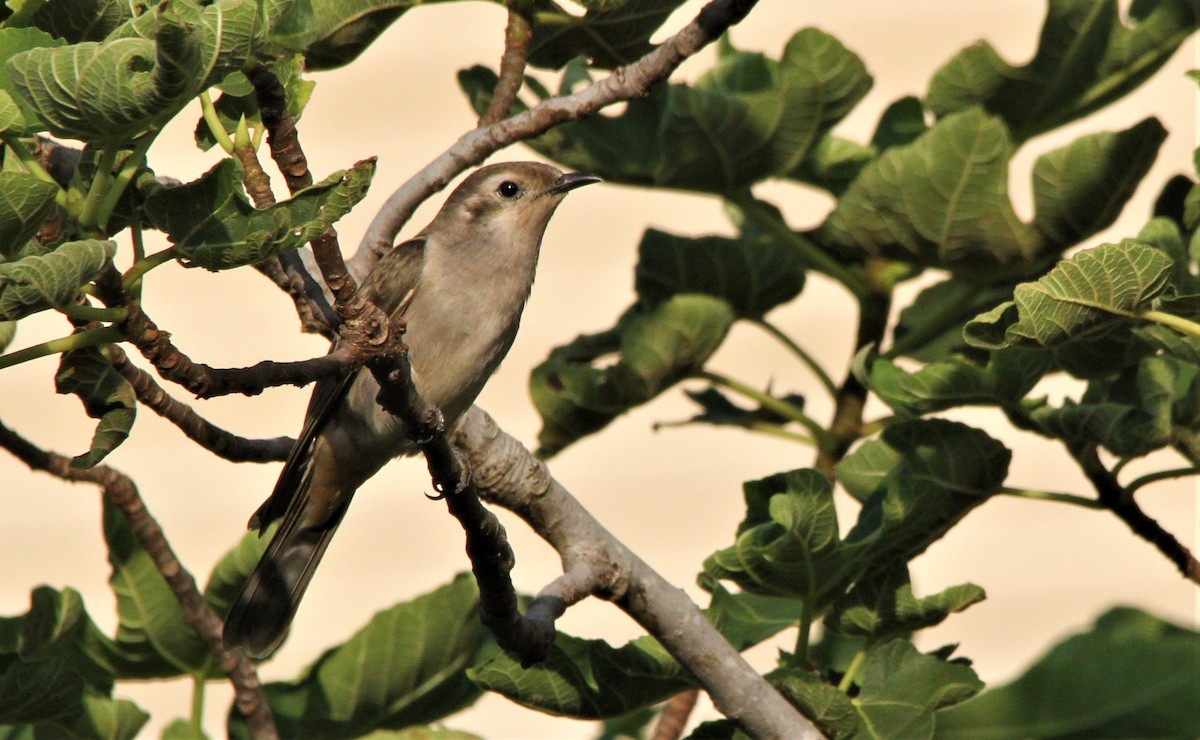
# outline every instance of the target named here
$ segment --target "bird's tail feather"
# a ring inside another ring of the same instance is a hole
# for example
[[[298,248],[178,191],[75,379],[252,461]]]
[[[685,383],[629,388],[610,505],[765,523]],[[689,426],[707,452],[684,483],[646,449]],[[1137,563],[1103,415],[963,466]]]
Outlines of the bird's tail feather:
[[[222,639],[228,648],[240,647],[248,655],[255,658],[267,657],[276,649],[286,634],[304,593],[327,547],[340,523],[345,507],[330,520],[317,527],[303,527],[301,521],[308,495],[308,481],[307,476],[263,555],[243,587],[226,617]]]

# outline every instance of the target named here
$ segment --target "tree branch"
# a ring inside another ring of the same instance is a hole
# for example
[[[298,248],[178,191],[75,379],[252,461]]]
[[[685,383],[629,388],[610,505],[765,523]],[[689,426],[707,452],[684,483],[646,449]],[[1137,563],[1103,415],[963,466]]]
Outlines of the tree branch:
[[[392,194],[371,223],[350,263],[352,272],[360,277],[368,273],[380,256],[389,250],[396,236],[421,202],[448,184],[457,174],[482,161],[496,151],[515,142],[536,136],[561,123],[590,116],[607,105],[645,95],[653,84],[665,79],[683,62],[745,17],[758,0],[711,0],[691,23],[633,64],[616,69],[607,77],[572,95],[547,99],[529,110],[496,123],[467,133]]]
[[[221,638],[222,622],[201,594],[193,577],[182,565],[168,543],[160,526],[147,509],[133,481],[126,475],[103,464],[84,470],[72,467],[70,458],[41,449],[0,423],[0,444],[33,470],[46,472],[65,481],[91,483],[99,486],[111,502],[122,511],[139,543],[151,558],[180,606],[185,623],[197,633],[235,688],[235,701],[239,710],[245,715],[252,735],[257,738],[278,738],[273,717],[254,666],[240,651],[225,649]]]
[[[205,449],[231,462],[259,462],[284,461],[287,457],[295,440],[288,437],[279,437],[272,439],[249,439],[238,436],[213,424],[199,415],[189,406],[170,396],[154,379],[150,374],[132,364],[124,352],[117,345],[112,345],[109,350],[113,367],[131,385],[138,400],[156,413],[176,426],[188,437]]]
[[[591,592],[614,603],[663,644],[670,654],[699,680],[722,713],[738,722],[750,736],[768,738],[820,738],[820,732],[768,684],[717,631],[683,592],[668,582],[606,530],[570,493],[552,478],[546,466],[511,436],[504,433],[486,413],[474,406],[462,417],[451,438],[465,456],[473,472],[473,479],[484,499],[515,512],[560,553],[565,564],[589,563],[597,587]],[[578,583],[581,576],[577,572],[571,579]]]
[[[1200,585],[1200,563],[1190,551],[1155,520],[1145,513],[1112,473],[1102,463],[1094,445],[1068,445],[1068,449],[1096,490],[1101,503],[1129,526],[1132,531],[1153,545],[1176,566],[1184,578]]]
[[[529,47],[532,36],[532,29],[522,10],[518,8],[521,0],[508,0],[508,20],[505,33],[505,49],[500,62],[499,78],[494,89],[492,100],[487,110],[480,119],[478,126],[482,128],[495,124],[507,117],[512,106],[523,83],[523,76],[528,57]]]

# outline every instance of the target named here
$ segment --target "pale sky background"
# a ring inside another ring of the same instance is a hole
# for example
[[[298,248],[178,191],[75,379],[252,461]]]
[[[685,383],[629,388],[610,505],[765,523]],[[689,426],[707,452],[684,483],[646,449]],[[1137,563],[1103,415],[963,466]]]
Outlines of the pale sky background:
[[[1197,593],[1159,553],[1110,515],[1063,505],[999,498],[981,507],[913,564],[916,589],[924,595],[969,580],[985,587],[989,599],[920,636],[922,649],[956,641],[988,683],[1010,679],[1055,641],[1119,602],[1137,605],[1184,624],[1197,625]],[[618,537],[672,581],[704,603],[694,580],[704,557],[730,540],[743,512],[740,485],[746,480],[812,463],[810,450],[770,438],[700,426],[652,432],[652,423],[689,417],[695,408],[675,389],[552,460],[551,471]],[[455,82],[455,71],[479,63],[496,67],[505,15],[497,4],[474,2],[418,8],[398,21],[358,62],[343,70],[315,75],[317,88],[299,129],[315,178],[377,154],[379,171],[365,203],[337,226],[348,253],[385,197],[476,121]],[[570,195],[546,234],[538,278],[514,349],[479,401],[507,431],[534,447],[539,423],[525,391],[528,373],[552,348],[583,332],[607,328],[632,300],[632,274],[639,237],[647,226],[693,235],[731,232],[717,199],[600,185]],[[430,484],[421,461],[399,461],[362,488],[307,595],[287,644],[260,672],[265,681],[292,677],[330,645],[349,636],[377,610],[436,587],[467,566],[461,532],[442,504],[424,500]],[[836,131],[865,142],[885,105],[905,94],[923,95],[932,72],[961,48],[984,37],[1010,62],[1021,63],[1033,53],[1045,5],[1038,0],[981,3],[764,0],[731,35],[736,46],[778,56],[790,35],[806,25],[824,29],[862,57],[876,81],[873,90]],[[271,490],[279,465],[228,464],[200,450],[149,411],[141,412],[131,438],[107,462],[132,475],[182,560],[202,584],[213,564],[240,536],[249,515]],[[0,539],[8,566],[0,574],[0,615],[23,613],[36,584],[79,588],[95,621],[110,634],[115,624],[95,489],[32,474],[8,455],[0,455],[4,517]],[[218,367],[309,357],[326,350],[320,339],[299,335],[291,303],[250,269],[217,274],[165,265],[148,280],[144,301],[153,317],[193,359]],[[1036,156],[1087,132],[1125,128],[1153,113],[1171,134],[1123,220],[1088,245],[1136,234],[1164,180],[1189,168],[1196,137],[1196,86],[1183,73],[1198,65],[1194,40],[1150,84],[1106,111],[1028,144],[1013,162],[1010,181],[1018,214],[1029,218],[1029,171]],[[95,426],[74,398],[53,393],[54,357],[4,371],[0,419],[38,443],[70,455],[84,450]],[[852,346],[854,315],[849,298],[830,282],[812,278],[802,298],[770,315],[841,378]],[[736,327],[711,367],[750,383],[808,395],[812,415],[826,420],[830,407],[816,383],[785,351],[753,327]],[[1055,443],[1010,430],[997,413],[955,414],[1000,438],[1015,450],[1009,485],[1092,493]],[[196,404],[200,414],[246,437],[297,433],[308,391],[289,388]],[[587,738],[596,725],[545,717],[490,695],[447,724],[491,738]],[[1153,485],[1138,495],[1147,511],[1195,552],[1199,522],[1193,479]],[[155,171],[190,181],[219,158],[191,145],[198,105],[163,133],[150,155]],[[533,593],[558,574],[558,557],[514,517],[502,514],[517,553],[516,584]],[[624,614],[605,602],[591,600],[570,610],[560,624],[569,633],[621,643],[641,632]],[[153,715],[146,737],[189,711],[189,681],[117,687]],[[818,224],[830,203],[827,196],[793,185],[770,184],[759,192],[783,207],[796,228]],[[13,350],[64,334],[62,319],[47,313],[21,325]],[[231,690],[216,682],[209,687],[206,730],[222,737]],[[763,670],[773,666],[776,648],[795,641],[790,631],[747,654]],[[670,33],[683,26],[704,3],[692,0],[664,25]],[[687,64],[676,79],[692,79],[713,62],[713,49]],[[444,196],[435,196],[403,232],[413,234],[430,219]],[[1181,464],[1175,457],[1131,465],[1127,474]],[[491,161],[532,158],[519,145]],[[842,528],[853,523],[854,506],[843,507]],[[694,719],[716,717],[704,703]]]

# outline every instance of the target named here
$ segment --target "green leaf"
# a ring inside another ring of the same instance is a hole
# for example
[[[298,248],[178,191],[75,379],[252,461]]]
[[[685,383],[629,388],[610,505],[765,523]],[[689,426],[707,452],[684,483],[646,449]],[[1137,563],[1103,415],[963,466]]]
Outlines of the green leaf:
[[[658,642],[649,637],[637,638],[621,648],[614,648],[603,640],[586,640],[559,633],[554,647],[545,661],[526,669],[519,662],[504,654],[498,654],[490,662],[470,670],[471,678],[482,688],[499,693],[520,704],[543,712],[580,719],[602,719],[623,715],[633,710],[663,701],[679,691],[694,686],[693,680]]]
[[[844,539],[847,544],[862,548],[860,571],[870,571],[899,562],[907,562],[943,536],[956,523],[996,492],[1006,479],[1012,452],[982,431],[957,422],[940,419],[923,419],[899,422],[888,427],[878,439],[867,441],[835,466],[838,479],[850,494],[864,503],[857,522]]]
[[[936,739],[983,738],[998,740],[1038,737],[1134,737],[1191,738],[1200,735],[1200,683],[1196,679],[1200,666],[1200,634],[1172,625],[1144,612],[1129,608],[1117,608],[1101,616],[1091,630],[1073,635],[1051,649],[1014,682],[990,690],[961,705],[938,713]]]
[[[786,668],[773,671],[767,675],[769,681],[828,737],[873,737],[863,729],[862,721],[852,700],[835,686],[823,681],[813,673],[795,668]]]
[[[684,390],[685,395],[700,406],[702,411],[689,419],[680,421],[656,423],[655,428],[674,426],[680,426],[691,423],[706,423],[720,426],[725,425],[746,428],[753,428],[762,423],[781,425],[791,421],[771,409],[760,406],[753,408],[745,408],[734,403],[725,395],[712,387],[699,391]],[[798,409],[803,409],[805,400],[801,395],[789,394],[778,399],[783,402],[790,404]]]
[[[278,23],[270,37],[271,44],[304,56],[307,70],[316,71],[333,69],[352,62],[396,20],[414,6],[431,4],[442,0],[298,0],[286,4],[287,10]]]
[[[1012,293],[1012,285],[981,285],[956,277],[952,277],[923,289],[914,300],[901,309],[898,322],[893,330],[893,347],[887,351],[925,362],[933,362],[964,351],[968,348],[962,334],[965,323],[980,313],[990,309],[1010,298]]]
[[[817,142],[861,100],[873,82],[860,59],[831,36],[815,29],[801,29],[787,44],[779,63],[758,54],[728,53],[693,86],[672,85],[659,130],[660,160],[655,172],[655,183],[665,186],[725,193],[748,185],[771,174],[784,174],[797,169]]]
[[[349,170],[336,172],[322,181],[295,193],[292,198],[264,209],[255,209],[242,190],[242,166],[234,159],[224,159],[195,182],[154,192],[146,199],[145,212],[149,222],[166,233],[176,249],[176,257],[187,266],[200,266],[214,271],[258,263],[269,257],[303,245],[345,215],[365,194],[375,170],[374,160],[363,160]]]
[[[568,14],[548,0],[539,0],[533,6],[533,36],[529,51],[530,64],[547,69],[559,69],[581,54],[591,60],[592,67],[611,69],[634,61],[651,51],[650,37],[685,0],[587,0],[581,4],[588,10],[582,17]]]
[[[0,321],[0,352],[4,351],[11,343],[16,334],[17,326],[17,322],[13,321]]]
[[[738,651],[743,651],[781,632],[798,624],[803,614],[803,604],[795,598],[768,596],[747,592],[733,593],[724,588],[720,583],[706,574],[701,574],[701,585],[712,594],[711,602],[704,615]]]
[[[65,243],[46,255],[29,255],[12,262],[0,263],[0,320],[15,320],[50,308],[67,304],[77,296],[81,287],[95,279],[115,254],[116,245],[113,241],[83,240]]]
[[[733,581],[745,592],[802,599],[806,607],[816,613],[840,593],[857,574],[861,548],[844,543],[840,537],[831,483],[823,474],[811,469],[803,469],[771,476],[744,484],[748,515],[739,526],[736,544],[710,555],[703,567],[710,577]]]
[[[11,74],[0,72],[0,110],[5,121],[4,125],[0,125],[0,131],[7,131],[17,135],[33,134],[44,129],[44,125],[34,108],[21,95]],[[0,28],[0,70],[7,72],[7,62],[14,56],[30,50],[45,47],[59,47],[63,45],[63,41],[35,28]],[[15,106],[16,110],[12,111],[11,106]]]
[[[1200,338],[1182,335],[1166,327],[1159,325],[1149,325],[1136,328],[1132,331],[1139,339],[1156,348],[1186,363],[1200,366]]]
[[[241,118],[245,117],[249,126],[261,128],[262,122],[253,87],[243,73],[238,72],[229,76],[220,86],[224,91],[214,103],[214,108],[225,131],[231,133],[235,131]],[[295,123],[299,121],[317,83],[303,78],[304,57],[294,56],[271,61],[267,66],[285,89],[286,110]],[[198,147],[205,152],[215,145],[216,141],[206,121],[201,117],[196,126],[195,139]]]
[[[161,740],[209,740],[208,736],[190,720],[183,718],[177,718],[164,728],[161,735]]]
[[[13,56],[6,65],[17,90],[53,134],[60,137],[123,143],[157,126],[175,114],[198,93],[243,67],[262,43],[269,28],[266,17],[272,6],[255,0],[220,0],[204,7],[182,3],[158,6],[116,28],[103,41],[86,41],[55,48],[35,48]]]
[[[870,143],[877,151],[882,152],[892,147],[910,144],[928,130],[925,120],[925,113],[920,100],[911,96],[906,96],[892,103],[881,116],[875,132]]]
[[[75,457],[70,465],[76,468],[90,468],[97,464],[128,437],[135,419],[137,403],[132,386],[114,369],[105,351],[98,347],[88,347],[63,353],[55,379],[56,391],[61,394],[75,394],[80,398],[89,417],[100,420],[87,453]]]
[[[55,184],[32,175],[11,171],[0,172],[0,260],[11,259],[17,250],[37,233],[46,217],[53,208],[59,189]]]
[[[684,293],[701,293],[725,300],[741,318],[759,318],[773,308],[796,297],[804,286],[804,266],[793,249],[774,240],[745,240],[712,236],[695,238],[682,237],[649,228],[643,235],[639,248],[639,258],[635,273],[635,288],[641,303],[650,309],[674,295]]]
[[[877,154],[876,149],[827,133],[815,143],[798,166],[788,173],[787,177],[828,191],[839,196]]]
[[[932,78],[925,104],[940,117],[981,104],[1005,120],[1018,143],[1088,114],[1129,93],[1162,66],[1197,26],[1197,11],[1185,0],[1166,0],[1153,4],[1153,11],[1141,17],[1122,19],[1116,0],[1051,0],[1035,54],[1029,64],[1015,68],[1003,60],[989,43],[981,41],[967,48],[945,64]]]
[[[53,659],[31,663],[21,661],[17,655],[2,655],[0,659],[0,725],[24,724],[66,718],[76,714],[82,709],[82,696],[85,686],[83,680],[65,661]]]
[[[466,668],[475,663],[482,653],[496,650],[477,616],[478,601],[475,583],[469,574],[460,574],[453,582],[427,594],[377,613],[368,624],[344,643],[327,651],[295,681],[267,683],[265,689],[282,737],[330,738],[356,737],[378,729],[398,729],[436,721],[473,703],[481,693],[468,679]],[[243,716],[232,711],[228,726],[230,737],[247,737],[248,731]]]
[[[77,43],[85,41],[102,41],[112,32],[134,17],[135,7],[125,0],[75,0],[69,3],[48,3],[37,10],[33,17],[34,24],[39,28],[68,43]]]
[[[1068,398],[1058,408],[1045,403],[1029,408],[1028,413],[1040,433],[1074,443],[1099,443],[1119,457],[1137,457],[1167,446],[1200,438],[1200,372],[1195,364],[1168,356],[1145,358],[1141,363],[1112,378],[1092,381],[1079,402]]]
[[[971,583],[951,587],[935,595],[919,598],[914,594],[907,566],[899,565],[868,574],[832,605],[823,622],[826,628],[845,635],[867,638],[873,642],[931,627],[944,621],[950,614],[961,611],[985,598],[984,589]]]
[[[1019,285],[1014,292],[1014,301],[1003,304],[968,323],[964,332],[968,342],[975,346],[990,349],[1014,347],[1054,348],[1069,342],[1083,342],[1098,338],[1120,326],[1127,326],[1140,312],[1150,308],[1150,302],[1166,288],[1171,268],[1171,259],[1161,251],[1132,240],[1125,240],[1117,244],[1106,244],[1081,252],[1062,262],[1036,282]]]
[[[1167,132],[1155,118],[1148,118],[1131,128],[1117,133],[1104,132],[1084,136],[1064,147],[1040,156],[1033,169],[1035,218],[1031,226],[1059,251],[1111,226],[1153,163]]]
[[[911,372],[885,358],[871,359],[861,376],[867,386],[896,412],[904,416],[918,416],[968,405],[1011,405],[1021,400],[1054,365],[1046,353],[1021,350],[1007,350],[989,354],[985,365],[963,356],[952,356]]]
[[[13,739],[24,738],[35,740],[42,738],[104,738],[108,740],[134,740],[150,716],[132,702],[124,699],[114,699],[86,688],[72,699],[72,707],[67,711],[54,717],[23,723],[14,727],[0,726],[0,736]],[[35,689],[37,685],[30,685],[23,688]]]
[[[674,296],[646,312],[635,307],[625,314],[614,329],[595,335],[584,335],[552,351],[549,358],[532,371],[529,390],[543,421],[538,455],[552,455],[575,441],[606,426],[620,414],[651,399],[702,366],[722,342],[735,318],[727,302],[704,295],[685,294]],[[607,360],[614,352],[619,356],[615,363]]]
[[[863,254],[969,271],[1035,258],[1041,246],[1036,234],[1018,220],[1008,196],[1008,163],[1014,150],[1003,122],[975,108],[948,116],[910,144],[890,148],[866,166],[839,199],[818,232],[820,240]]]
[[[104,503],[104,533],[112,572],[109,581],[117,601],[118,626],[115,640],[131,665],[125,669],[124,678],[162,678],[215,671],[210,654],[198,635],[186,624],[180,607],[168,584],[134,534],[123,512],[110,503],[106,496]]]

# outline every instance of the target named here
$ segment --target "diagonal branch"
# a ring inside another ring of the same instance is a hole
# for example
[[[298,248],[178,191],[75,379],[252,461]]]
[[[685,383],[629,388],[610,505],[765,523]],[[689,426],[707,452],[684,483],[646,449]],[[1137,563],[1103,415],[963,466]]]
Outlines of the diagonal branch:
[[[521,87],[529,51],[529,46],[532,36],[532,27],[519,5],[521,0],[508,0],[508,19],[505,34],[505,49],[500,62],[499,78],[495,87],[492,100],[487,110],[479,121],[479,128],[490,126],[507,117]]]
[[[371,223],[350,263],[352,273],[364,276],[379,258],[390,249],[393,240],[421,202],[448,184],[452,178],[504,147],[521,140],[534,137],[561,123],[584,118],[611,104],[645,95],[652,85],[669,77],[680,64],[744,18],[756,4],[758,0],[711,0],[689,24],[635,63],[615,70],[610,75],[571,95],[551,98],[522,113],[467,133],[392,194]]]
[[[72,467],[70,458],[41,449],[0,423],[0,444],[33,470],[46,472],[65,481],[91,483],[99,486],[112,503],[122,511],[139,543],[151,558],[179,604],[185,621],[200,637],[235,688],[235,701],[240,711],[246,715],[251,734],[257,738],[278,738],[273,717],[254,666],[240,651],[225,649],[221,637],[222,621],[203,597],[192,575],[181,564],[157,522],[147,509],[133,481],[126,475],[103,464],[84,470]]]
[[[738,722],[751,736],[769,738],[820,738],[820,732],[762,678],[704,617],[697,606],[679,589],[673,586],[604,528],[562,485],[552,478],[546,466],[516,440],[502,431],[486,413],[474,406],[462,418],[452,436],[454,443],[469,461],[475,483],[486,500],[515,512],[560,553],[566,565],[588,563],[596,585],[591,592],[614,603],[656,638],[704,686],[721,712]]]

